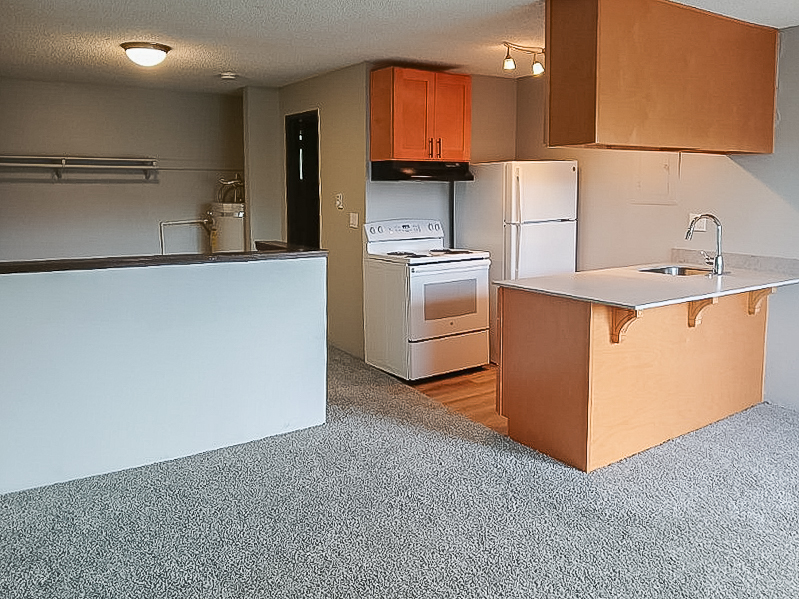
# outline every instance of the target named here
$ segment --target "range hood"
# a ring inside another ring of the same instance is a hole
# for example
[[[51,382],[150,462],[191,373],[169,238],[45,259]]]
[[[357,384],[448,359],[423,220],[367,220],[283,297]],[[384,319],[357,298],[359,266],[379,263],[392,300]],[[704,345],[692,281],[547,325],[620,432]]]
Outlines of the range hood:
[[[473,181],[475,176],[469,171],[469,162],[403,161],[389,160],[385,161],[371,161],[371,181],[377,181]]]

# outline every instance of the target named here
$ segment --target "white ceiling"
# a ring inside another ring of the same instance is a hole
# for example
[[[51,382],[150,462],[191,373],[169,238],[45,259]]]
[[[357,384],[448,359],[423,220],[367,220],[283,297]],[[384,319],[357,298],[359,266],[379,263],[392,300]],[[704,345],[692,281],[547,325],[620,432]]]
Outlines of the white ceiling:
[[[22,79],[92,82],[212,92],[231,92],[247,85],[277,87],[363,61],[425,64],[477,74],[520,77],[529,73],[521,55],[518,59],[519,67],[513,76],[502,71],[503,40],[530,46],[544,46],[544,0],[88,0],[0,0],[0,76]],[[799,0],[679,0],[687,4],[740,19],[781,28],[799,25]],[[126,41],[156,41],[173,47],[164,64],[147,70],[128,61],[118,44]],[[218,75],[225,70],[239,73],[237,81],[223,81]]]

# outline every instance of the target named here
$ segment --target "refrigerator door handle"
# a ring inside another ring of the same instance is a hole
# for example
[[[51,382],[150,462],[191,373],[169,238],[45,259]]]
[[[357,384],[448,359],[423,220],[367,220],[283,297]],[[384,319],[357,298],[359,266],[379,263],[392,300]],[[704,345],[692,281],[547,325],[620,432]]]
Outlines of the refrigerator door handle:
[[[512,238],[510,259],[511,259],[510,267],[511,279],[515,280],[519,278],[520,255],[521,247],[521,238],[522,228],[519,223],[513,223],[511,226],[511,234]]]
[[[515,177],[514,182],[515,186],[514,193],[514,214],[512,214],[512,221],[515,223],[523,222],[521,210],[521,177],[520,168],[515,167]]]

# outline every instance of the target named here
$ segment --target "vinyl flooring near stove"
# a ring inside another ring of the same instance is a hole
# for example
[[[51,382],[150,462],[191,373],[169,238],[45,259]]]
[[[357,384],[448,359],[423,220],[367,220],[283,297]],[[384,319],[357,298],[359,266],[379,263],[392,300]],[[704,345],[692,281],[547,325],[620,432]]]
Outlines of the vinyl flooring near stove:
[[[441,403],[450,409],[474,421],[482,424],[502,434],[507,435],[507,419],[499,415],[495,410],[496,398],[496,385],[497,367],[492,364],[483,367],[446,375],[437,376],[409,383],[416,389],[427,396]]]

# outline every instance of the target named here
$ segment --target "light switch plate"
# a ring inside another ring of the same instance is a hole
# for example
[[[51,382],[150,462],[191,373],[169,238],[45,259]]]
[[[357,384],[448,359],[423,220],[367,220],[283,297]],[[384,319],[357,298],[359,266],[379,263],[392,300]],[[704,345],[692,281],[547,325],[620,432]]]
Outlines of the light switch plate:
[[[349,226],[352,228],[357,228],[358,226],[358,213],[356,212],[350,212],[349,215]]]

